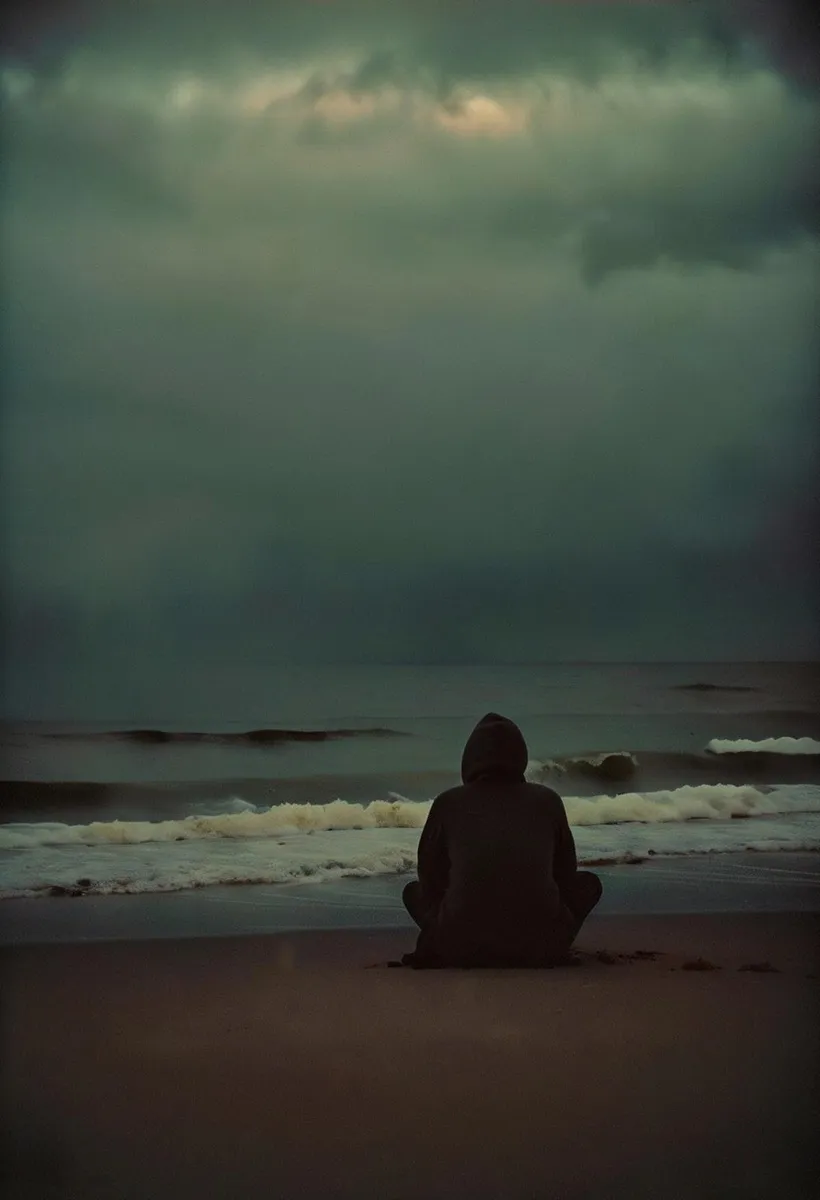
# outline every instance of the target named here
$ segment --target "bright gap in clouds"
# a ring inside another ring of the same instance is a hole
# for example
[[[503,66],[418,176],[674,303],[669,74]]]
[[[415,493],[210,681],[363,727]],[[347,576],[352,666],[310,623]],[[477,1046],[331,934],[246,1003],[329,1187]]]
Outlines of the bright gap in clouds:
[[[130,22],[68,45],[54,70],[21,56],[3,69],[8,393],[5,416],[10,608],[61,634],[34,637],[35,659],[104,662],[123,637],[176,654],[340,653],[429,660],[455,651],[465,658],[613,655],[709,656],[731,646],[800,654],[811,644],[812,400],[816,369],[818,229],[812,143],[818,122],[817,98],[743,40],[716,40],[706,18],[689,7],[508,5],[503,21],[468,20],[442,0],[431,17],[413,4],[396,24],[368,9],[353,30],[293,7],[294,27],[277,25],[281,7],[264,5],[255,25],[241,3],[215,12],[213,30],[173,21],[174,5],[127,9]],[[209,639],[189,632],[192,596]]]

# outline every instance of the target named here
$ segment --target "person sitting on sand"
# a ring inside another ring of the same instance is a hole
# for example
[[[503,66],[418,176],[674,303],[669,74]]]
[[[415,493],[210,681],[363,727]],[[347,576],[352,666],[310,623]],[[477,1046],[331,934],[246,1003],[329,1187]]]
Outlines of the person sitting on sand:
[[[564,961],[583,923],[602,895],[602,882],[593,872],[578,871],[575,845],[562,800],[554,790],[525,780],[528,752],[521,730],[510,720],[491,711],[478,722],[465,745],[461,767],[463,785],[447,790],[435,798],[420,838],[418,853],[418,879],[408,883],[403,892],[404,905],[420,929],[415,953],[403,957],[405,964],[417,967],[478,966],[537,967]]]

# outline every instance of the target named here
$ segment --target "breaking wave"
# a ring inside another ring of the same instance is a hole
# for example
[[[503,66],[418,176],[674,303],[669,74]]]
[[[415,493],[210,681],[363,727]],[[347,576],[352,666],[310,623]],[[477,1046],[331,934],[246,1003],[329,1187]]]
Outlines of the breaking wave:
[[[196,802],[223,805],[237,795],[261,808],[277,805],[282,812],[284,800],[297,802],[295,807],[339,797],[375,799],[388,794],[410,794],[418,801],[459,782],[458,772],[427,769],[386,772],[380,775],[309,775],[291,778],[271,772],[265,776],[132,782],[29,780],[0,782],[0,810],[15,820],[43,811],[54,816],[81,806],[84,820],[94,812],[117,812],[153,818],[191,813]],[[648,750],[595,751],[586,753],[529,760],[526,778],[560,790],[590,796],[603,789],[613,794],[670,790],[688,785],[820,783],[820,741],[806,737],[779,737],[756,742],[713,739],[702,751]]]
[[[230,811],[163,821],[98,821],[82,825],[49,822],[8,824],[0,828],[0,850],[21,850],[44,846],[80,846],[140,844],[222,839],[271,839],[285,834],[377,829],[421,829],[426,819],[432,801],[417,802],[395,795],[389,799],[362,804],[339,800],[325,804],[286,804],[260,809],[238,797],[228,803]],[[701,785],[654,792],[564,798],[564,803],[572,827],[633,823],[662,823],[820,812],[820,785],[784,786],[763,790],[750,785]]]
[[[558,787],[563,778],[596,780],[617,786],[630,780],[653,787],[680,784],[698,780],[715,783],[734,780],[761,784],[775,776],[779,782],[820,781],[820,743],[810,738],[772,738],[762,742],[712,740],[703,751],[627,751],[597,752],[574,756],[530,760],[527,778]]]
[[[631,778],[638,771],[639,763],[637,754],[626,751],[602,752],[545,760],[531,760],[528,766],[528,777],[537,782],[546,782],[546,777],[552,775],[572,775],[617,782]]]
[[[755,741],[743,739],[739,740],[714,739],[707,745],[707,751],[712,754],[777,754],[793,756],[820,756],[820,741],[809,737],[777,737]]]
[[[422,828],[432,801],[414,803],[400,796],[387,800],[361,804],[339,800],[325,804],[286,804],[260,809],[238,797],[226,803],[229,811],[211,815],[192,815],[181,819],[160,821],[97,821],[82,826],[49,821],[32,824],[8,824],[0,827],[0,850],[24,849],[39,846],[160,843],[221,838],[230,839],[273,838],[285,833],[390,828]]]
[[[711,682],[701,681],[692,682],[692,683],[673,685],[673,690],[700,692],[706,693],[717,692],[742,693],[753,693],[761,690],[753,686],[743,685],[717,684]]]
[[[343,879],[406,874],[416,869],[419,828],[376,826],[363,829],[316,829],[270,837],[235,838],[220,836],[168,843],[102,844],[75,848],[41,845],[29,850],[3,852],[1,897],[82,896],[175,891],[229,884],[319,884]],[[692,819],[705,814],[690,810],[687,817],[657,822],[631,820],[621,824],[576,824],[575,838],[580,865],[637,864],[660,857],[763,851],[820,851],[820,811],[782,815],[756,812],[754,821]],[[769,802],[783,806],[788,798],[782,796]]]

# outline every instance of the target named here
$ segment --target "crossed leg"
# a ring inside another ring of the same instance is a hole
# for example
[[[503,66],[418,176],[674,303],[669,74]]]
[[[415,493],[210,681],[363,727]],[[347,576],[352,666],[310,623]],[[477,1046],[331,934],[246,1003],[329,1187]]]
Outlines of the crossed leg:
[[[570,886],[561,893],[562,902],[570,917],[573,942],[587,917],[600,900],[603,890],[602,884],[598,876],[588,871],[578,871],[573,878]],[[416,924],[421,928],[435,915],[434,911],[425,906],[421,893],[419,881],[414,879],[403,888],[402,898],[405,908]]]

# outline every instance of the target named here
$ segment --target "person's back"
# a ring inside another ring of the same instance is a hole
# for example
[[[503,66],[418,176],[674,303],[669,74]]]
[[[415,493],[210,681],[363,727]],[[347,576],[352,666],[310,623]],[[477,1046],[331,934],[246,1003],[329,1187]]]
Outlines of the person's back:
[[[492,712],[478,723],[466,744],[462,760],[463,785],[441,794],[434,802],[420,840],[418,856],[419,881],[405,888],[404,902],[421,929],[412,965],[540,965],[564,957],[582,921],[602,893],[598,879],[588,873],[578,873],[574,843],[561,798],[551,789],[525,781],[527,746],[516,724]]]

